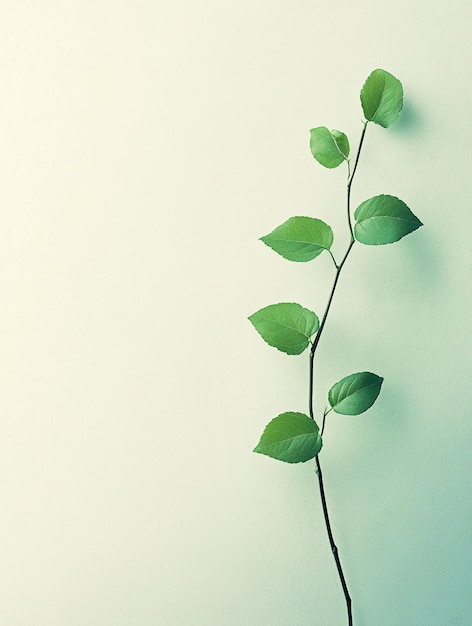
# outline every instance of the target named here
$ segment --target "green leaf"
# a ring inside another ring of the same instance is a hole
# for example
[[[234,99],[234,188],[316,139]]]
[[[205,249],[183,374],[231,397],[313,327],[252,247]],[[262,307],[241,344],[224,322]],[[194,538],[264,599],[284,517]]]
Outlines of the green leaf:
[[[290,218],[267,235],[260,238],[264,243],[286,259],[298,262],[304,262],[312,260],[325,250],[329,250],[333,242],[333,233],[331,228],[323,221],[315,218],[298,216]]]
[[[310,146],[311,152],[315,159],[322,165],[328,168],[334,168],[338,166],[349,157],[350,148],[348,139],[346,135],[340,131],[334,130],[330,130],[325,127],[318,127],[310,130]]]
[[[391,74],[381,69],[375,69],[369,76],[363,86],[360,96],[362,107],[366,119],[386,128],[394,124],[398,118],[403,105],[403,90],[401,82]]]
[[[248,318],[262,338],[270,345],[290,355],[300,354],[307,348],[310,338],[319,328],[319,320],[316,314],[296,303],[278,303],[263,308],[253,314]]]
[[[329,403],[334,411],[340,414],[349,415],[357,415],[362,413],[371,407],[379,395],[383,379],[375,374],[368,372],[359,372],[346,377],[334,384],[330,390],[328,396]]]
[[[379,245],[392,243],[419,228],[422,224],[403,201],[396,197],[389,195],[379,195],[365,201],[359,205],[354,214],[356,221],[354,231],[356,239],[360,242],[369,245]]]
[[[266,427],[257,446],[253,451],[289,463],[296,463],[305,462],[315,457],[321,449],[322,441],[317,424],[306,415],[302,413],[286,412],[273,419]]]

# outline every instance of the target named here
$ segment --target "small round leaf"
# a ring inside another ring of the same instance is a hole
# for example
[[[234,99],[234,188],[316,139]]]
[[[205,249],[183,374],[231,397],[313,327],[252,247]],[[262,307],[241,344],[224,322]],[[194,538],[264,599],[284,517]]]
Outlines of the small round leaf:
[[[310,147],[313,157],[323,166],[331,169],[338,166],[349,157],[350,148],[348,139],[346,135],[340,131],[334,130],[330,130],[325,127],[318,127],[310,130]]]

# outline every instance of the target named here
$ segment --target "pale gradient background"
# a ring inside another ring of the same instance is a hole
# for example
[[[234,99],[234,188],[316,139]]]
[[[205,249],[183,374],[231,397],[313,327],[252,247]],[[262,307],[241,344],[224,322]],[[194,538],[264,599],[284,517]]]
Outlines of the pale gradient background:
[[[360,417],[330,417],[322,457],[333,526],[353,597],[356,626],[442,626],[472,623],[471,456],[471,218],[472,4],[465,0],[380,2],[247,0],[108,0],[4,1],[0,1],[0,542],[0,626],[344,626],[344,603],[325,534],[313,464],[290,466],[251,453],[266,422],[284,410],[307,410],[307,357],[288,357],[264,345],[245,318],[270,302],[297,300],[321,314],[333,274],[328,256],[306,265],[285,262],[256,240],[293,214],[310,214],[326,220],[335,228],[338,255],[347,242],[344,212],[344,170],[328,171],[315,163],[308,150],[308,129],[321,125],[342,129],[356,146],[363,119],[357,94],[370,71],[380,66],[400,77],[407,97],[401,121],[388,131],[370,125],[353,195],[354,205],[377,193],[393,193],[405,200],[426,226],[393,247],[356,247],[346,268],[319,354],[317,411],[330,384],[350,372],[368,369],[386,377],[376,408]]]

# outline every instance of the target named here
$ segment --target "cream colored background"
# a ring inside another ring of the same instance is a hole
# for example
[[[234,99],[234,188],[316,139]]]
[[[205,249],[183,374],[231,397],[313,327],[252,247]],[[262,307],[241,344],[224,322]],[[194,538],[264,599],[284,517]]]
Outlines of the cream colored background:
[[[394,247],[356,248],[346,269],[319,354],[317,411],[330,384],[349,373],[367,368],[386,377],[382,394],[373,410],[358,418],[331,417],[322,457],[333,526],[353,597],[356,626],[437,626],[472,623],[471,556],[470,265],[472,71],[470,66],[472,5],[462,0],[436,4],[420,0],[341,2],[260,0],[52,1],[0,1],[0,495],[1,626],[338,626],[346,622],[344,604],[326,538],[312,463],[291,467],[251,453],[266,422],[284,410],[307,410],[307,365],[304,357],[289,358],[265,346],[250,326],[246,315],[271,302],[296,300],[322,314],[333,272],[328,257],[306,265],[286,263],[256,240],[293,214],[310,214],[326,220],[335,228],[337,253],[345,246],[343,171],[326,171],[314,162],[308,150],[308,129],[321,124],[345,130],[355,147],[361,130],[360,87],[372,68],[383,67],[402,79],[407,99],[400,123],[389,131],[370,126],[353,196],[354,204],[380,192],[400,195],[426,226]]]

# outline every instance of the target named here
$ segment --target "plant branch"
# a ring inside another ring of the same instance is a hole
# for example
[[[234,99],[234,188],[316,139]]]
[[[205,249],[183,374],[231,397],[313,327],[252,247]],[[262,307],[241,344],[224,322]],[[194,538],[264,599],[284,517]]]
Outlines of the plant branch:
[[[324,489],[322,473],[321,467],[319,459],[319,455],[317,455],[315,459],[316,463],[316,472],[318,476],[322,504],[325,521],[330,545],[335,561],[338,573],[343,590],[346,602],[348,617],[348,625],[352,626],[353,623],[352,618],[352,603],[343,571],[340,560],[338,549],[334,541],[330,523],[326,500]]]
[[[355,164],[351,175],[348,181],[348,185],[349,191],[352,184],[353,179],[355,175],[359,161],[360,155],[362,148],[368,123],[368,121],[367,121],[363,123],[363,128],[356,157],[355,162]]]
[[[365,121],[363,127],[363,128],[355,161],[354,167],[351,173],[349,160],[348,163],[348,171],[347,194],[347,215],[349,227],[351,235],[351,239],[354,239],[354,235],[352,226],[351,215],[350,197],[351,195],[351,187],[358,165],[361,151],[364,140],[367,127],[369,121]]]
[[[350,166],[348,161],[347,203],[348,221],[351,234],[351,239],[341,263],[337,265],[332,255],[331,255],[336,266],[336,272],[335,277],[328,300],[328,302],[318,331],[312,344],[310,352],[310,366],[309,405],[309,411],[310,417],[314,420],[313,404],[314,378],[314,357],[326,323],[327,318],[334,296],[335,291],[337,286],[340,274],[345,263],[355,242],[351,221],[350,208],[351,187],[358,165],[368,122],[365,122],[363,128],[358,148],[352,173],[350,171]]]
[[[326,323],[327,318],[334,296],[335,291],[338,283],[339,277],[343,267],[354,244],[356,242],[352,237],[349,246],[340,264],[337,268],[335,277],[324,314],[318,331],[312,345],[310,352],[310,374],[309,378],[310,382],[309,399],[309,415],[314,421],[313,400],[314,390],[313,386],[314,378],[314,360],[316,351]]]
[[[326,308],[317,334],[311,346],[309,364],[309,414],[311,419],[314,420],[313,400],[314,392],[314,361],[317,348],[326,323],[327,317],[331,306],[342,269],[350,253],[355,242],[354,233],[352,226],[350,201],[351,195],[351,187],[356,172],[368,122],[365,122],[363,128],[355,160],[354,167],[351,174],[349,160],[348,162],[347,205],[347,211],[348,223],[351,237],[349,245],[339,266],[335,262],[336,268],[336,272]],[[329,542],[335,561],[338,573],[345,598],[348,616],[348,626],[352,626],[352,603],[340,560],[338,550],[333,537],[324,487],[319,455],[315,458],[323,511]],[[324,432],[325,420],[327,412],[325,408],[323,417],[322,432]]]

